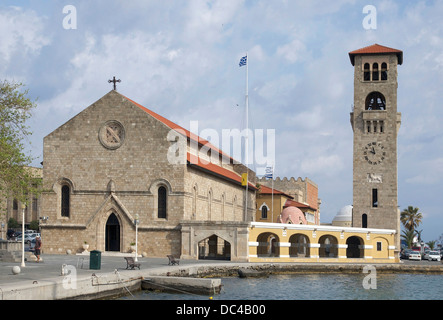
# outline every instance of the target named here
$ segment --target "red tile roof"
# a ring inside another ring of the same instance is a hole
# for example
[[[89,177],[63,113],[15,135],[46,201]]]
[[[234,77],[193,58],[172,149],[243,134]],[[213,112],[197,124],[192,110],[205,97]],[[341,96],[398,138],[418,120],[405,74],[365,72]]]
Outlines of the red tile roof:
[[[362,55],[381,54],[385,54],[394,53],[397,55],[398,59],[398,64],[402,65],[403,59],[403,53],[402,51],[397,49],[391,48],[377,44],[376,44],[369,46],[356,50],[349,52],[349,54],[352,65],[354,65],[355,55]]]
[[[219,155],[223,155],[229,158],[232,164],[233,158],[228,155],[221,150],[217,148],[208,141],[194,134],[180,126],[147,108],[132,100],[120,94],[123,97],[144,111],[170,128],[178,131],[185,134],[187,138],[196,141],[201,145],[204,145],[209,148],[219,153]],[[187,155],[188,165],[195,166],[199,168],[226,179],[241,185],[241,181],[242,179],[240,175],[234,172],[214,164],[210,162],[204,161],[196,156],[192,156],[192,162],[191,159],[191,155],[189,152]],[[248,187],[254,190],[258,189],[253,185],[250,181]]]
[[[284,192],[274,189],[271,188],[264,185],[260,185],[260,194],[270,194],[279,195],[283,195],[291,199],[293,199],[293,197],[284,193]]]
[[[185,134],[187,138],[192,140],[197,141],[200,146],[206,146],[211,149],[226,157],[232,162],[234,159],[213,145],[208,141],[200,137],[186,129],[169,120],[147,108],[132,100],[119,93],[119,94],[132,103],[144,111],[170,128],[176,130]]]
[[[284,208],[289,207],[306,208],[310,209],[315,211],[316,209],[309,206],[310,205],[305,204],[292,200],[288,199],[288,201],[287,199],[284,205]]]
[[[214,164],[208,161],[206,161],[194,155],[187,153],[187,158],[188,164],[192,167],[196,167],[205,171],[209,171],[210,173],[222,178],[226,179],[237,184],[241,184],[242,180],[241,175],[229,170]],[[249,182],[247,187],[254,190],[258,189],[253,184]]]

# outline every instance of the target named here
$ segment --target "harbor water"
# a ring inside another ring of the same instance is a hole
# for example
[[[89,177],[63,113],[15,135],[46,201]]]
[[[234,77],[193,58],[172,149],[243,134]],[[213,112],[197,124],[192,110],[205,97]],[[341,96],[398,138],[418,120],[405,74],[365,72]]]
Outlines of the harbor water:
[[[272,275],[267,278],[222,278],[223,287],[221,293],[210,298],[214,300],[439,300],[443,299],[443,275],[437,274],[371,274],[338,274],[334,273],[328,274],[306,274]],[[141,291],[129,296],[123,297],[119,299],[152,300],[207,300],[211,297],[192,294],[183,291],[175,293],[168,293],[145,291]]]

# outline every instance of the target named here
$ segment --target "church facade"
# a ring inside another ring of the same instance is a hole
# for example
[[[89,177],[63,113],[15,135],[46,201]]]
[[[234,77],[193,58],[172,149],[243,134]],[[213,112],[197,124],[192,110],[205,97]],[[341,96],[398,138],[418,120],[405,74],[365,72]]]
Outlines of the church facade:
[[[49,219],[41,224],[46,253],[81,252],[84,243],[89,244],[89,249],[110,252],[130,252],[136,238],[136,222],[138,231],[138,252],[150,256],[165,256],[169,254],[184,258],[212,257],[228,258],[234,260],[247,260],[247,227],[255,212],[255,186],[251,183],[248,194],[248,210],[245,210],[245,188],[241,184],[241,174],[247,169],[229,158],[228,163],[222,161],[223,152],[186,130],[113,90],[44,138],[42,213]],[[212,162],[207,161],[207,149],[211,150]],[[208,244],[215,241],[219,245],[208,248]],[[201,146],[206,146],[205,152],[200,152]]]
[[[146,256],[161,257],[172,254],[183,259],[228,259],[232,261],[271,262],[354,262],[398,262],[399,238],[399,220],[397,204],[397,134],[400,124],[400,115],[397,111],[397,65],[402,64],[402,51],[376,45],[349,53],[354,68],[354,109],[350,116],[354,135],[353,201],[351,225],[320,226],[320,203],[317,185],[308,179],[279,179],[272,181],[257,180],[253,172],[201,138],[172,122],[113,90],[44,138],[43,187],[41,210],[46,219],[41,225],[45,253],[81,252],[84,243],[89,244],[89,249],[127,254],[138,237],[138,251]],[[260,212],[264,206],[256,207],[257,181],[277,188],[300,205],[309,207],[306,212],[300,211],[299,219],[284,219],[278,223],[267,215],[269,207]],[[248,188],[242,185],[242,174],[249,172]],[[302,219],[308,213],[312,215],[312,221]]]

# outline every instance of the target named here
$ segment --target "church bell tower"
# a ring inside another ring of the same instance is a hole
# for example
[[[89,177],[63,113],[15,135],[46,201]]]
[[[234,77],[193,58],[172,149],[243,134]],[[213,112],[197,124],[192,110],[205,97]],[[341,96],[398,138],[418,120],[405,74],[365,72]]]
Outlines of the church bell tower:
[[[403,63],[403,51],[375,44],[374,45],[350,52],[349,56],[354,69],[354,103],[350,119],[354,134],[353,147],[353,204],[352,227],[391,229],[396,230],[396,250],[399,250],[400,240],[400,220],[397,199],[398,192],[397,181],[397,136],[401,121],[401,113],[397,112],[397,66]]]

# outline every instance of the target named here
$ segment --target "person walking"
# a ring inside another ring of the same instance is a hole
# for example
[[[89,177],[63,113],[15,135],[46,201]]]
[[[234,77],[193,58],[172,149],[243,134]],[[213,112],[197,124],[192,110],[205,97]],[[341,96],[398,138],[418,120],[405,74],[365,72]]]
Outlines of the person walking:
[[[35,251],[35,255],[37,258],[37,264],[40,260],[40,258],[42,242],[40,236],[37,236],[36,239],[35,248],[34,246]]]

